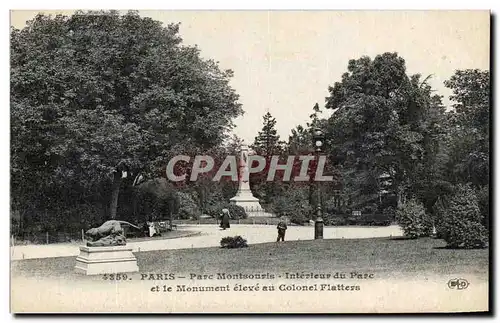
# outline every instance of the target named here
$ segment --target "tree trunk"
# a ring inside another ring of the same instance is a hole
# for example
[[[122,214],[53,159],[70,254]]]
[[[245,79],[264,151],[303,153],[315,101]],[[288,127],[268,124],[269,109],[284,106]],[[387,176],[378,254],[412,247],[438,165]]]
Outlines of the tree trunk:
[[[309,182],[309,186],[308,199],[309,205],[313,206],[314,204],[314,186],[312,181]]]
[[[110,208],[110,219],[116,219],[117,206],[118,202],[119,193],[122,180],[122,176],[121,172],[115,172],[112,187],[111,199]]]
[[[207,196],[205,184],[206,183],[202,183],[202,185],[198,187],[199,200],[200,204],[199,204],[202,211],[203,212],[205,211],[206,199],[206,194]]]

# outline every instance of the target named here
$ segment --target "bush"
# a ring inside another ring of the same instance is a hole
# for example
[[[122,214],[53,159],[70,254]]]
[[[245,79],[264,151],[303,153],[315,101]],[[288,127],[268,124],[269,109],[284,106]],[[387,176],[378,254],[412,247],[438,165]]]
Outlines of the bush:
[[[346,216],[339,214],[328,214],[323,217],[324,222],[324,225],[327,226],[342,226],[347,225],[347,220]]]
[[[231,203],[230,202],[226,208],[229,209],[230,215],[235,219],[243,219],[247,218],[247,213],[246,213],[244,208],[240,206]]]
[[[487,185],[478,190],[477,195],[478,204],[482,217],[482,221],[483,227],[484,225],[487,230],[489,228],[489,224],[490,208],[489,202],[490,198],[489,185]]]
[[[248,216],[243,207],[227,202],[220,202],[220,203],[209,205],[204,212],[214,218],[219,218],[224,208],[228,209],[232,218],[235,219],[244,219],[248,217]]]
[[[362,217],[364,224],[363,222],[364,225],[377,226],[389,226],[392,222],[393,221],[389,215],[385,213],[374,213],[364,216],[366,217]]]
[[[158,178],[153,180],[147,181],[135,187],[134,193],[129,195],[120,193],[121,203],[125,205],[133,200],[135,210],[129,210],[129,216],[125,216],[123,219],[131,222],[132,223],[144,223],[147,221],[154,221],[163,220],[170,217],[171,214],[179,215],[180,207],[180,199],[182,195],[188,193],[177,193],[177,189],[173,187],[163,178]],[[186,207],[182,213],[186,215]],[[121,210],[119,214],[124,214]]]
[[[290,222],[295,224],[302,225],[306,222],[308,222],[311,218],[315,218],[313,215],[313,208],[306,202],[302,202],[304,203],[296,203],[294,208],[284,215],[290,217]]]
[[[396,209],[390,205],[382,210],[382,213],[386,219],[387,218],[391,222],[395,220],[396,216]]]
[[[304,223],[308,221],[308,220],[304,214],[300,213],[295,213],[290,215],[289,214],[290,221],[291,223],[299,225],[303,225]]]
[[[189,219],[191,218],[198,219],[200,215],[200,211],[198,206],[191,194],[184,192],[179,192],[178,194],[180,207],[179,208],[179,215],[180,219]]]
[[[289,213],[290,208],[290,204],[288,199],[284,196],[277,196],[269,206],[271,212],[275,214],[279,217]]]
[[[270,211],[278,216],[287,216],[290,220],[293,223],[301,225],[312,217],[312,208],[309,204],[309,191],[308,187],[296,186],[297,187],[290,186],[280,195],[275,197],[270,205]]]
[[[351,225],[376,226],[386,226],[390,225],[393,221],[390,216],[384,213],[379,213],[363,214],[357,216],[352,215],[346,217],[346,224]]]
[[[247,241],[240,236],[236,236],[234,237],[225,237],[221,239],[220,243],[222,248],[227,248],[231,249],[236,248],[243,248],[248,247],[247,242]]]
[[[476,195],[469,185],[458,185],[454,194],[449,200],[445,208],[440,208],[442,219],[439,230],[443,239],[445,240],[450,248],[485,248],[488,238],[486,229],[482,224],[482,217]]]
[[[221,204],[223,203],[218,203],[214,204],[211,204],[206,207],[204,212],[202,213],[209,215],[213,218],[218,218],[220,215],[222,208],[224,208],[225,207]]]
[[[429,236],[432,231],[432,225],[429,218],[426,214],[423,204],[414,199],[412,199],[406,203],[400,208],[396,212],[396,220],[403,230],[405,236],[411,238],[416,238],[424,236]]]
[[[377,212],[378,206],[377,204],[373,203],[365,205],[361,208],[361,213],[364,214],[373,214]]]

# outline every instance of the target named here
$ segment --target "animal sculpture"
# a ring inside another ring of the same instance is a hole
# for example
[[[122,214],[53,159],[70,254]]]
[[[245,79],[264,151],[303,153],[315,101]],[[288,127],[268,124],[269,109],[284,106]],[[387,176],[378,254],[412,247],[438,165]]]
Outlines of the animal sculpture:
[[[114,220],[110,220],[105,222],[100,226],[96,228],[92,228],[86,231],[86,235],[88,239],[87,246],[93,246],[91,247],[102,246],[109,246],[126,245],[126,241],[123,229],[121,225],[126,224],[131,226],[140,230],[140,228],[126,221]]]

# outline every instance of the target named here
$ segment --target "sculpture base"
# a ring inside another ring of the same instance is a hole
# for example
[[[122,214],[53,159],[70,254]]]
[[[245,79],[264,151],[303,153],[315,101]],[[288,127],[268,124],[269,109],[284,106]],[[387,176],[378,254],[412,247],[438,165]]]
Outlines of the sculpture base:
[[[242,182],[240,187],[237,193],[234,197],[230,199],[230,202],[243,208],[247,214],[248,218],[267,218],[272,217],[272,214],[266,213],[260,204],[259,199],[253,196],[253,194],[251,190],[248,182]]]
[[[115,273],[135,272],[139,271],[136,258],[132,252],[132,247],[124,246],[96,247],[80,246],[80,254],[76,259],[75,272],[87,275],[93,275]]]
[[[264,212],[264,210],[261,206],[258,199],[254,197],[251,195],[245,195],[241,194],[234,197],[229,200],[233,204],[243,207],[247,213],[252,212]]]

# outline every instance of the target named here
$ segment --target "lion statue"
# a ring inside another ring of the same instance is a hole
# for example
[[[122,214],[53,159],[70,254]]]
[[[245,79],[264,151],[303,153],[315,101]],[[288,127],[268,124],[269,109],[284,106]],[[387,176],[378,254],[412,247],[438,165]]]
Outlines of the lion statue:
[[[126,240],[123,229],[120,224],[126,224],[138,229],[140,228],[130,223],[125,221],[115,220],[110,220],[105,222],[100,226],[96,228],[92,228],[86,231],[86,235],[88,239],[87,246],[95,247],[100,246],[111,246],[126,245]]]

